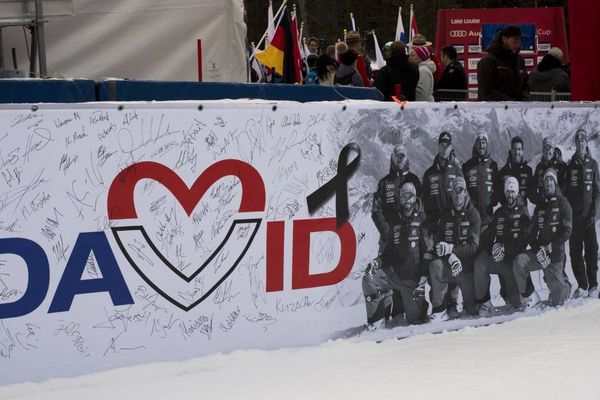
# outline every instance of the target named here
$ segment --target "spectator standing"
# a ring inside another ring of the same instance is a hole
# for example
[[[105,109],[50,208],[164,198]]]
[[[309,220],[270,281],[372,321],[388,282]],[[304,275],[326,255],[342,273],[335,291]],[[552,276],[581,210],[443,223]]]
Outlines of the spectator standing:
[[[532,72],[529,76],[528,81],[529,90],[532,92],[550,92],[553,90],[565,93],[570,92],[570,80],[568,75],[563,68],[562,62],[563,58],[563,53],[561,49],[557,47],[553,47],[542,59],[542,60]]]
[[[340,64],[334,76],[334,85],[351,86],[355,86],[359,87],[363,86],[363,81],[356,68],[356,62],[358,55],[354,50],[348,49],[344,52],[338,52],[338,57],[340,61]]]
[[[452,93],[452,99],[462,100],[466,100],[467,81],[464,68],[457,58],[457,50],[452,46],[447,46],[441,49],[441,64],[444,68],[443,72],[438,82],[434,83],[434,90],[461,90],[466,91],[463,93]]]
[[[412,47],[409,53],[409,61],[417,65],[419,70],[419,79],[417,85],[415,97],[415,101],[434,101],[433,93],[434,81],[434,75],[436,68],[435,63],[430,60],[431,53],[428,47],[422,46],[417,47]]]
[[[313,36],[310,36],[307,42],[307,46],[310,54],[313,54],[318,55],[319,45],[319,39]]]
[[[356,68],[361,77],[363,82],[360,86],[371,87],[370,75],[371,75],[370,65],[371,61],[368,57],[363,55],[363,43],[364,39],[362,39],[359,33],[355,31],[351,31],[346,34],[345,41],[348,46],[348,49],[355,51],[357,53]]]
[[[401,94],[407,101],[414,101],[415,97],[416,89],[419,78],[419,70],[417,65],[410,63],[406,54],[405,48],[403,42],[393,42],[390,46],[390,56],[386,60],[386,65],[381,69],[374,82],[374,86],[383,94],[386,101],[392,101],[391,96]]]
[[[316,68],[318,79],[318,83],[321,85],[333,85],[334,77],[337,69],[337,65],[333,58],[326,54],[321,54],[318,58],[316,62]]]
[[[519,54],[522,36],[520,27],[513,25],[508,25],[498,32],[487,49],[487,55],[480,60],[477,66],[478,88],[478,101],[521,101],[527,97],[527,72],[523,57]]]

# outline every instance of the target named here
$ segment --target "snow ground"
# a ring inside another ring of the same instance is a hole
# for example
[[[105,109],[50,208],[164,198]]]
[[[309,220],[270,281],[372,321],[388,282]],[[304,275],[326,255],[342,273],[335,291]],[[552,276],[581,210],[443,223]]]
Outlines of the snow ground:
[[[405,399],[425,399],[442,397],[446,400],[455,399],[595,399],[600,398],[600,378],[597,371],[600,360],[600,300],[571,301],[566,307],[548,310],[539,315],[529,316],[485,327],[466,327],[457,331],[436,334],[426,333],[401,340],[389,339],[377,343],[370,334],[346,340],[334,340],[319,346],[268,351],[247,350],[198,358],[183,362],[156,363],[124,368],[68,379],[59,379],[0,387],[0,399],[87,400],[112,398],[141,399],[350,399],[394,398]],[[397,328],[386,332],[390,335],[397,334]],[[378,336],[387,334],[377,331]]]

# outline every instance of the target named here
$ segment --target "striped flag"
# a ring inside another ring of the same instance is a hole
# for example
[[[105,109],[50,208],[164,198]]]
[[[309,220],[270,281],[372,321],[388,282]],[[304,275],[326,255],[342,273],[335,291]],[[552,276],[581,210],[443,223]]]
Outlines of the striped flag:
[[[409,41],[412,41],[415,35],[419,34],[419,31],[417,26],[416,17],[413,10],[413,6],[411,3],[410,16],[410,36]]]
[[[297,39],[292,33],[290,16],[286,7],[282,16],[275,30],[275,33],[271,42],[262,52],[258,52],[255,57],[262,64],[267,67],[274,69],[274,72],[282,76],[284,83],[297,83],[295,62],[293,56],[295,47],[299,54]]]
[[[396,31],[395,37],[395,41],[402,41],[405,45],[407,41],[402,19],[401,12],[402,8],[400,6],[399,8]]]

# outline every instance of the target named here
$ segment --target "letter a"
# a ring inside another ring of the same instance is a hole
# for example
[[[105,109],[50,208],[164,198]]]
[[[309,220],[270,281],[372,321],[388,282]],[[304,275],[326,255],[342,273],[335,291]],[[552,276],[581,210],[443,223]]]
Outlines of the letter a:
[[[50,313],[68,311],[70,308],[75,295],[87,293],[108,292],[114,305],[125,305],[135,303],[128,289],[104,232],[89,232],[81,233],[78,237],[59,284],[49,310]],[[95,255],[102,278],[81,280],[89,256],[92,251]]]

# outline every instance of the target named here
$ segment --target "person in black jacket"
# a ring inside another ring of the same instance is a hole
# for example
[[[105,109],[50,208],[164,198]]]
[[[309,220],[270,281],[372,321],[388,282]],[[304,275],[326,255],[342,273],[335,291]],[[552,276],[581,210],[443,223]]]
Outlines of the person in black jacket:
[[[365,297],[367,316],[367,323],[370,327],[376,322],[387,316],[391,303],[390,290],[395,290],[399,292],[407,321],[412,324],[425,322],[428,307],[425,297],[426,270],[423,261],[424,254],[427,248],[426,237],[422,224],[425,218],[421,203],[416,194],[416,187],[410,182],[405,182],[399,191],[401,205],[393,219],[389,221],[384,250],[379,258],[368,267],[363,276],[362,283],[363,293]]]
[[[377,189],[373,197],[372,210],[372,218],[380,234],[379,247],[379,255],[381,255],[386,245],[386,242],[389,236],[390,227],[398,223],[400,217],[401,205],[401,189],[404,183],[409,182],[413,184],[416,190],[417,197],[421,197],[421,183],[419,179],[416,175],[409,171],[410,166],[406,147],[403,145],[396,145],[393,150],[390,161],[390,166],[389,173],[379,181]],[[390,315],[394,317],[405,312],[402,306],[401,292],[394,290],[393,292]]]
[[[558,92],[566,93],[570,92],[570,78],[563,68],[562,62],[563,54],[561,48],[553,47],[542,59],[535,69],[530,74],[528,80],[528,84],[530,92],[537,92],[548,93],[554,90]]]
[[[436,90],[460,90],[465,92],[452,92],[444,93],[446,97],[450,95],[452,99],[459,100],[465,100],[467,96],[467,81],[464,68],[457,58],[457,50],[452,46],[447,46],[441,49],[441,56],[440,60],[444,70],[439,80],[434,85],[434,95]]]
[[[494,207],[497,203],[497,199],[493,194],[494,185],[498,169],[497,163],[491,158],[488,147],[488,135],[484,130],[477,133],[472,152],[472,158],[463,164],[462,171],[467,182],[467,186],[471,201],[480,214],[481,220],[482,231],[485,230],[491,219]]]
[[[600,207],[600,181],[597,162],[591,157],[587,143],[587,133],[581,129],[575,134],[576,151],[567,167],[563,189],[563,193],[571,205],[573,214],[573,231],[569,243],[572,270],[579,286],[572,297],[598,297],[598,282],[597,277],[598,247],[597,236],[595,226],[596,214]],[[585,247],[585,260],[583,255]]]
[[[478,101],[520,101],[526,99],[528,90],[527,85],[528,76],[523,57],[519,54],[522,36],[520,27],[513,25],[505,27],[497,33],[487,49],[487,55],[479,61],[477,67],[478,89]]]
[[[453,282],[458,284],[463,297],[463,310],[469,314],[476,315],[475,293],[473,275],[473,264],[479,245],[481,223],[479,213],[471,204],[467,190],[465,181],[463,177],[456,177],[452,192],[452,208],[442,213],[435,238],[435,244],[433,248],[433,259],[429,265],[431,285],[432,320],[445,320],[453,317],[448,300],[449,283]]]
[[[528,243],[528,233],[530,218],[527,205],[519,195],[519,184],[516,178],[512,176],[507,176],[504,183],[504,188],[506,203],[495,211],[491,222],[488,227],[482,234],[480,244],[480,250],[474,262],[475,295],[479,306],[479,315],[486,317],[492,316],[496,313],[490,295],[490,274],[496,274],[503,279],[505,294],[504,296],[513,307],[517,308],[521,306],[520,295],[513,272],[513,261],[515,257],[525,251]],[[532,294],[534,288],[532,284],[526,293],[526,297]]]
[[[413,184],[416,190],[417,197],[421,197],[421,183],[418,177],[409,170],[410,166],[406,147],[403,145],[396,145],[393,150],[390,160],[390,164],[389,173],[379,181],[376,192],[374,193],[372,207],[372,218],[380,234],[380,253],[382,252],[390,230],[390,226],[394,225],[400,217],[400,212],[402,208],[401,201],[401,189],[404,183],[409,182]]]
[[[563,181],[566,168],[566,164],[562,160],[561,151],[556,147],[555,147],[550,137],[543,138],[542,147],[542,157],[537,165],[528,185],[528,191],[527,195],[529,200],[534,204],[538,205],[544,203],[544,190],[543,175],[548,168],[552,168],[556,171],[558,178],[558,183],[559,187],[563,187],[564,183]]]
[[[496,180],[494,192],[497,201],[502,205],[506,205],[506,199],[504,193],[504,178],[507,176],[513,176],[519,181],[519,195],[524,203],[527,204],[528,197],[527,192],[528,183],[533,175],[532,169],[524,158],[523,155],[523,149],[524,145],[521,137],[515,136],[511,141],[511,148],[508,155],[506,163],[499,171]]]
[[[464,176],[454,154],[452,146],[452,138],[449,132],[444,131],[439,135],[438,142],[438,153],[434,159],[433,164],[430,168],[425,171],[422,182],[423,184],[423,191],[422,198],[426,215],[426,227],[430,232],[435,233],[441,213],[452,208],[451,198],[452,190],[456,178]]]
[[[493,202],[498,202],[504,207],[507,203],[504,187],[505,187],[505,178],[511,176],[517,179],[519,186],[518,194],[525,207],[527,207],[528,201],[528,186],[533,174],[532,169],[523,156],[523,141],[521,137],[515,136],[511,141],[511,148],[508,155],[506,164],[500,169],[495,180],[494,197]],[[503,275],[499,275],[500,293],[506,304],[510,304],[511,300],[508,297]],[[530,276],[527,280],[527,288],[526,292],[529,296],[534,290],[534,286]]]
[[[415,93],[419,77],[419,71],[417,66],[409,62],[403,43],[398,41],[391,44],[390,49],[390,56],[386,61],[386,66],[383,67],[376,78],[373,85],[383,94],[386,101],[392,101],[391,96],[395,96],[399,94],[406,100],[411,101],[415,101]]]
[[[553,168],[548,168],[543,175],[544,189],[544,201],[536,206],[532,220],[529,241],[531,249],[517,256],[513,263],[513,270],[520,292],[524,298],[524,305],[530,307],[538,303],[540,299],[538,294],[534,291],[529,297],[526,293],[526,280],[532,270],[543,270],[544,278],[550,291],[549,299],[554,306],[562,305],[570,294],[571,286],[565,274],[564,269],[566,258],[565,243],[571,236],[573,227],[571,206],[559,189],[557,171]]]

